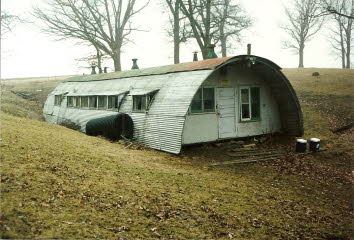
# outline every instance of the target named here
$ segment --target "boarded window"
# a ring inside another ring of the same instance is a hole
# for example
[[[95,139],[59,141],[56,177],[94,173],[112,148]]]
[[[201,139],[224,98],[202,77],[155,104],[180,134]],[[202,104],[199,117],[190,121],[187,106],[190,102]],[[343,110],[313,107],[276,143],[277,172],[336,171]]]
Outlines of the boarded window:
[[[81,108],[88,108],[89,107],[88,100],[89,102],[88,97],[88,96],[82,96],[81,99]]]
[[[106,109],[107,107],[107,96],[98,96],[98,108],[101,109]]]
[[[260,88],[258,87],[253,87],[251,88],[241,88],[241,109],[240,107],[241,113],[241,119],[242,121],[247,120],[260,120]]]
[[[73,97],[69,96],[67,98],[67,107],[73,107]]]
[[[62,95],[55,95],[55,99],[54,104],[56,106],[60,106],[61,104],[62,99]]]
[[[191,113],[192,113],[215,112],[215,88],[200,88],[196,93],[192,101],[191,108],[190,107]]]
[[[97,96],[89,96],[89,108],[97,108]]]
[[[118,109],[118,96],[108,96],[108,109]]]

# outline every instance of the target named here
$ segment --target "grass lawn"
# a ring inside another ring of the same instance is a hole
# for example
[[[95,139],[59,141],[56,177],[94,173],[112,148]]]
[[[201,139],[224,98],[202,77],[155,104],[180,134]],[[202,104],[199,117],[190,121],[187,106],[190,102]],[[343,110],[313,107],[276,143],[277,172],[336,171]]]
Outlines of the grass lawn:
[[[350,116],[343,121],[342,117],[352,113],[351,106],[354,91],[353,82],[354,70],[310,69],[287,69],[283,72],[288,76],[297,91],[302,105],[305,121],[305,137],[319,137],[327,147],[327,151],[305,156],[292,155],[272,162],[208,168],[207,163],[225,158],[220,149],[207,145],[185,148],[179,156],[148,149],[139,150],[127,149],[119,143],[113,143],[101,138],[87,136],[77,131],[41,121],[41,109],[44,97],[58,82],[41,83],[42,91],[37,91],[39,85],[22,83],[2,88],[1,137],[1,197],[0,238],[139,238],[144,239],[159,238],[188,239],[212,238],[257,239],[350,239],[352,226],[352,172],[351,157],[353,153],[352,130],[339,134],[332,134],[333,123],[339,126],[350,121]],[[32,100],[25,100],[11,93],[10,90],[34,93]],[[275,138],[269,146],[292,148],[292,144],[281,144]],[[315,79],[311,75],[313,71],[320,71],[321,77]],[[315,95],[326,100],[316,102],[311,98]],[[337,110],[326,112],[327,104]],[[332,94],[336,100],[331,102]]]

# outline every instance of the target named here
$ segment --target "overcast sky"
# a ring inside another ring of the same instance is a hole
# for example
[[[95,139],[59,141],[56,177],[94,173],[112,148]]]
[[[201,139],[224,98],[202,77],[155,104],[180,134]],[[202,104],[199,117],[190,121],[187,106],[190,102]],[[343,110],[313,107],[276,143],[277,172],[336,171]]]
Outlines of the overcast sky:
[[[79,62],[75,59],[87,56],[93,50],[88,47],[77,45],[72,41],[54,41],[54,38],[43,34],[35,24],[21,23],[16,25],[12,33],[7,34],[1,41],[1,78],[49,76],[67,75],[89,73],[88,63]],[[245,34],[241,44],[235,43],[234,48],[227,55],[234,55],[245,54],[247,42],[252,44],[252,54],[264,57],[273,61],[283,68],[292,68],[297,67],[298,61],[297,55],[293,51],[282,48],[282,41],[287,38],[280,26],[285,20],[283,4],[288,4],[289,0],[240,0],[243,7],[254,20],[254,26]],[[122,58],[122,70],[127,70],[131,68],[131,58],[138,58],[138,64],[140,68],[173,64],[173,45],[167,37],[165,31],[167,16],[163,16],[160,2],[164,0],[151,0],[150,4],[140,15],[135,18],[135,23],[148,32],[138,32],[132,36],[136,44],[129,44],[123,49]],[[334,57],[326,36],[327,31],[325,28],[316,35],[313,40],[306,44],[305,53],[305,67],[340,68],[340,61]],[[1,0],[1,9],[13,14],[18,15],[28,20],[33,5],[42,6],[47,0]],[[187,44],[181,46],[181,62],[188,62],[192,60],[192,52],[199,48],[191,39]],[[104,65],[113,68],[113,63],[107,60]],[[221,56],[219,47],[216,53]]]

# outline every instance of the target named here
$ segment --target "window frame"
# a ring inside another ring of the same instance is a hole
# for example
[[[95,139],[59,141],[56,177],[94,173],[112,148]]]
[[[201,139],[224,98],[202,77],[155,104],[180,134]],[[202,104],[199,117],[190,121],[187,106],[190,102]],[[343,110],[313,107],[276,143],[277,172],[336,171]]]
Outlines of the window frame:
[[[87,96],[89,97],[89,107],[87,108],[92,109],[96,109],[97,111],[98,107],[98,99],[97,95],[91,95]],[[95,103],[96,106],[95,107],[91,107],[91,98],[92,98],[95,97],[96,98],[96,102],[95,100],[96,104]]]
[[[216,112],[216,87],[212,86],[203,86],[199,88],[198,88],[197,92],[199,89],[203,89],[201,90],[202,97],[201,102],[201,106],[202,110],[199,112],[192,112],[192,108],[191,108],[194,97],[194,95],[192,101],[189,108],[189,114],[192,115],[209,114],[215,114]],[[204,91],[205,87],[207,89],[213,89],[214,95],[214,107],[213,111],[210,111],[206,112],[204,108]]]
[[[97,109],[102,110],[108,109],[108,96],[106,95],[98,95],[97,98]],[[103,99],[104,106],[102,107],[100,107],[100,98],[104,98]]]
[[[67,107],[70,108],[74,108],[73,101],[73,96],[67,96]]]
[[[261,87],[259,86],[241,86],[239,92],[239,110],[240,122],[261,121]],[[252,99],[252,88],[257,88],[259,92],[259,117],[257,118],[252,118],[252,104],[253,106]],[[243,104],[248,104],[249,114],[249,118],[243,118],[242,115]],[[242,90],[243,90],[246,89],[248,90],[248,103],[243,103],[242,100]]]
[[[54,106],[61,106],[62,101],[63,99],[63,95],[61,94],[57,94],[59,95],[54,95]],[[59,101],[58,99],[59,97]]]
[[[117,110],[118,112],[119,106],[119,95],[107,95],[107,110],[113,110],[111,111]],[[114,106],[116,105],[116,107],[111,107],[111,108],[109,107],[110,103],[109,105],[110,102],[113,103],[115,102],[116,103],[111,105]],[[113,98],[114,96],[115,100],[116,101],[110,101],[110,98]]]
[[[85,96],[87,95],[83,96],[80,96],[80,109],[89,109],[89,96]],[[83,103],[82,98],[87,98],[87,106],[82,106],[82,101]]]
[[[150,92],[146,94],[136,95],[132,95],[132,112],[139,113],[147,113],[149,110],[158,91],[159,90],[155,90],[155,91]],[[145,97],[145,109],[135,109],[135,103],[134,98],[137,98],[135,97],[140,97],[144,99]]]

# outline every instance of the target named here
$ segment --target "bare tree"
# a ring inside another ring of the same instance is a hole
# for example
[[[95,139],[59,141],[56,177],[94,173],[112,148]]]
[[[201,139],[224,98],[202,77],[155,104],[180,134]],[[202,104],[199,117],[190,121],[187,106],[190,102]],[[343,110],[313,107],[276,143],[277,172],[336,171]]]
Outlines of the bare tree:
[[[285,12],[288,19],[288,24],[281,27],[288,33],[291,39],[285,42],[285,47],[295,49],[299,55],[299,63],[298,67],[303,69],[304,65],[304,55],[305,43],[309,41],[321,28],[324,20],[323,17],[317,17],[317,13],[318,13],[320,9],[315,0],[294,0],[294,4],[292,8],[285,8]]]
[[[169,10],[169,24],[167,30],[167,35],[173,39],[174,47],[174,62],[175,64],[180,63],[180,44],[186,42],[191,36],[191,34],[190,27],[186,18],[186,17],[181,14],[180,9],[180,2],[177,0],[165,0]]]
[[[7,33],[11,32],[14,26],[20,21],[21,21],[19,17],[8,13],[9,12],[3,11],[1,11],[1,19],[0,17],[1,25],[1,38],[3,38]]]
[[[104,64],[106,60],[108,60],[110,57],[106,54],[102,53],[101,49],[95,48],[95,53],[93,53],[85,57],[75,59],[79,62],[84,62],[86,66],[88,65],[91,67],[84,67],[86,68],[90,68],[93,66],[97,66],[99,73],[102,73],[104,68],[103,67]]]
[[[136,9],[136,0],[49,0],[47,9],[34,8],[34,16],[41,20],[45,25],[42,29],[47,33],[57,37],[61,41],[69,38],[78,40],[82,42],[89,43],[104,53],[108,55],[113,59],[115,71],[121,71],[121,50],[124,45],[130,41],[129,36],[133,31],[140,30],[133,27],[131,21],[134,15],[144,9],[148,2]]]
[[[317,16],[334,15],[341,17],[352,19],[354,19],[354,15],[353,12],[349,11],[347,11],[348,9],[343,9],[341,5],[342,4],[338,4],[338,0],[318,0],[318,5],[321,9],[321,12],[317,14]],[[350,5],[346,6],[351,10],[350,9]],[[342,0],[345,1],[347,0]]]
[[[213,20],[217,22],[218,30],[219,30],[218,35],[216,38],[220,41],[222,56],[225,57],[227,56],[227,49],[231,48],[232,44],[227,41],[230,39],[236,39],[237,43],[241,41],[241,32],[248,28],[252,25],[252,21],[250,17],[246,15],[245,11],[244,11],[239,4],[235,4],[232,0],[221,0],[219,4],[215,5],[216,8],[215,13]]]
[[[338,14],[334,14],[333,17],[335,23],[335,27],[331,28],[331,33],[330,38],[331,44],[334,50],[340,54],[342,68],[350,68],[351,62],[352,45],[353,41],[354,24],[353,23],[354,19],[343,16]],[[345,15],[353,15],[354,11],[354,0],[337,0],[336,2],[332,2],[333,6],[339,11]]]
[[[208,54],[208,46],[212,43],[217,43],[220,41],[222,49],[222,55],[226,57],[228,44],[228,38],[232,37],[241,38],[240,32],[250,26],[251,22],[250,18],[246,17],[243,10],[241,9],[239,5],[233,3],[233,0],[178,0],[180,4],[181,10],[184,16],[186,16],[189,21],[190,27],[193,34],[193,38],[195,38],[199,46],[204,60]]]
[[[206,59],[208,52],[207,48],[211,43],[215,36],[218,30],[215,25],[212,21],[212,13],[211,15],[212,7],[212,0],[186,0],[185,2],[181,0],[177,0],[180,4],[183,15],[187,17],[189,21],[193,34],[193,36],[196,40],[202,53],[203,59]]]

